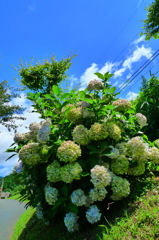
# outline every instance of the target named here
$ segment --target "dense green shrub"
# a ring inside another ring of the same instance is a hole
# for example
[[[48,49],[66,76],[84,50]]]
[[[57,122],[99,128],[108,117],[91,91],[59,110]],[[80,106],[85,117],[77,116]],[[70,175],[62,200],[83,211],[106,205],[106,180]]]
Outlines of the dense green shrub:
[[[144,131],[145,133],[151,141],[153,141],[158,138],[159,134],[159,127],[158,123],[159,115],[159,79],[157,76],[153,75],[152,75],[148,81],[144,78],[143,79],[143,85],[139,93],[139,95],[136,99],[134,103],[135,108],[137,113],[141,113],[145,115],[147,119],[147,126],[145,126]]]
[[[53,85],[50,92],[41,96],[40,93],[31,93],[29,97],[33,102],[39,112],[47,119],[40,123],[34,123],[30,125],[30,132],[27,134],[19,134],[14,140],[18,144],[17,151],[23,164],[22,170],[25,181],[26,188],[20,193],[30,201],[27,204],[37,208],[37,216],[50,221],[54,218],[63,220],[65,225],[70,232],[78,230],[80,222],[87,221],[92,224],[98,222],[105,211],[105,204],[110,199],[117,201],[127,197],[131,191],[131,179],[134,179],[143,174],[149,163],[149,158],[156,163],[158,158],[159,149],[155,148],[152,155],[149,157],[149,147],[146,142],[147,138],[140,131],[143,126],[143,116],[137,117],[129,101],[125,100],[116,100],[116,89],[109,84],[109,80],[112,74],[107,73],[105,74],[95,73],[103,81],[97,80],[92,80],[88,85],[88,89],[80,91],[72,90],[69,92],[64,92],[59,85]],[[28,134],[33,139],[28,138]]]

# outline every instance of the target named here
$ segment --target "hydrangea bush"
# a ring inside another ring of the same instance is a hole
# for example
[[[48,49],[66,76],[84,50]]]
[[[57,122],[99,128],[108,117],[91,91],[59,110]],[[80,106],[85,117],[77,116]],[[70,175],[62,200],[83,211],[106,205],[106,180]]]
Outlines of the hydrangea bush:
[[[60,218],[64,223],[69,232],[74,232],[80,228],[80,221],[86,221],[91,224],[97,223],[105,213],[105,204],[111,201],[117,201],[122,200],[127,197],[131,192],[131,178],[135,179],[144,174],[148,165],[151,161],[155,164],[159,164],[159,146],[158,141],[149,145],[146,136],[140,131],[147,124],[145,116],[140,113],[136,114],[130,102],[124,99],[117,99],[116,89],[109,84],[109,80],[112,75],[108,73],[104,74],[96,73],[97,79],[90,81],[86,90],[72,90],[69,92],[65,92],[58,85],[54,85],[48,94],[40,96],[39,93],[30,93],[29,97],[34,103],[36,110],[40,112],[45,120],[40,123],[33,123],[29,125],[30,132],[23,134],[17,133],[14,139],[18,146],[16,150],[19,154],[20,163],[26,186],[21,193],[23,197],[29,200],[28,205],[36,207],[38,218],[50,221],[55,218]]]

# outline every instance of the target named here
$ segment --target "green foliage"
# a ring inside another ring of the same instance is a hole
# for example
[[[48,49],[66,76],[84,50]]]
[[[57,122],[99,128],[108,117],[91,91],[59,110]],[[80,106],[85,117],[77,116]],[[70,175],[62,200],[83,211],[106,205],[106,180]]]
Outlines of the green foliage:
[[[159,209],[159,201],[158,196],[159,188],[159,184],[157,183],[153,190],[148,192],[145,196],[141,196],[136,202],[132,203],[129,206],[123,214],[122,217],[117,217],[113,223],[110,219],[105,225],[100,225],[101,229],[101,237],[99,237],[99,240],[116,240],[139,239],[158,239],[159,224],[159,217],[158,213]]]
[[[10,192],[12,196],[13,195],[18,194],[23,188],[24,187],[23,184],[24,184],[23,181],[23,175],[21,174],[19,174],[15,171],[14,170],[11,174],[5,177],[4,178],[4,184],[3,191],[6,192]]]
[[[39,129],[35,132],[29,132],[33,138],[26,140],[13,151],[18,152],[23,164],[23,175],[25,187],[21,192],[23,199],[29,199],[27,204],[37,208],[38,215],[51,222],[55,218],[64,221],[67,228],[71,232],[78,228],[77,220],[83,224],[88,224],[87,220],[91,223],[97,222],[101,217],[100,211],[104,214],[105,205],[112,201],[120,200],[129,195],[133,181],[137,180],[136,174],[127,174],[134,168],[136,169],[142,161],[143,174],[146,168],[146,161],[149,162],[147,148],[145,144],[147,141],[146,137],[142,138],[141,127],[137,124],[134,110],[129,101],[123,99],[116,101],[117,94],[115,88],[110,85],[109,80],[112,74],[107,73],[105,74],[95,73],[103,81],[93,80],[87,85],[90,87],[82,91],[74,89],[69,92],[64,92],[58,84],[54,84],[41,94],[41,88],[37,86],[37,92],[33,93],[29,93],[29,99],[34,102],[34,107],[49,124],[44,123],[37,125]],[[121,164],[115,164],[119,168],[126,162],[126,171],[116,171],[117,177],[113,171],[114,164],[110,164],[122,155]],[[102,193],[100,199],[96,196],[98,192]],[[41,136],[45,141],[41,141],[37,136]],[[89,196],[93,190],[94,197]],[[41,151],[45,146],[47,150]],[[35,151],[34,146],[40,151]]]
[[[68,70],[71,65],[71,61],[73,57],[69,57],[58,62],[55,58],[56,57],[51,57],[51,61],[46,60],[42,63],[36,63],[33,67],[30,63],[29,65],[25,64],[23,65],[21,62],[19,69],[19,76],[20,74],[22,84],[28,88],[29,89],[34,91],[35,92],[39,91],[42,93],[40,94],[45,94],[51,91],[53,85],[55,85],[59,83],[64,80],[66,76],[65,72]]]
[[[152,75],[150,79],[147,82],[145,78],[143,78],[143,85],[140,92],[139,91],[139,95],[136,99],[134,103],[136,109],[136,113],[137,112],[144,114],[147,118],[148,125],[144,128],[145,133],[149,138],[152,142],[153,141],[158,138],[159,134],[159,128],[158,124],[159,114],[159,78],[156,76]]]
[[[25,119],[21,117],[15,117],[12,115],[17,114],[21,114],[24,109],[20,106],[13,104],[12,105],[10,104],[13,99],[17,97],[17,93],[16,95],[15,90],[14,88],[14,92],[13,94],[13,89],[10,89],[12,88],[8,86],[8,82],[6,81],[2,81],[0,84],[0,124],[1,124],[8,128],[8,130],[14,129],[17,127],[15,123],[15,119]]]
[[[144,20],[144,26],[143,28],[144,30],[142,34],[145,34],[146,36],[146,40],[150,40],[151,37],[155,37],[153,38],[158,39],[159,37],[159,0],[154,0],[152,4],[147,8],[146,7],[147,13],[147,18],[148,19]]]

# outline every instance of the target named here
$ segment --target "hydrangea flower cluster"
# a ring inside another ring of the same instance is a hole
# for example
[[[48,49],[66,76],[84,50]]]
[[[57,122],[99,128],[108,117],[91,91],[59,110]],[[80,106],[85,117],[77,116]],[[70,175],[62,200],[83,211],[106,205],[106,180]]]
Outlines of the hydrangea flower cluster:
[[[68,231],[71,232],[77,231],[79,226],[77,222],[79,217],[74,213],[72,212],[70,212],[66,214],[64,218],[64,223]]]
[[[79,146],[72,141],[68,140],[70,141],[64,141],[58,149],[57,151],[57,155],[60,160],[60,161],[67,162],[73,162],[77,160],[77,158],[81,156],[81,151],[80,146]]]
[[[96,223],[97,222],[101,219],[101,214],[97,206],[95,205],[94,205],[90,206],[90,207],[86,212],[86,217],[89,223],[90,222],[92,224]]]
[[[126,112],[127,110],[132,108],[132,106],[130,102],[128,100],[124,99],[120,99],[113,102],[114,107],[115,106],[117,111],[122,112]]]
[[[107,130],[110,138],[111,138],[116,141],[119,141],[121,138],[121,130],[118,125],[112,122],[108,122],[106,125]]]
[[[156,139],[155,141],[155,145],[158,149],[159,147],[159,139]]]
[[[41,126],[42,122],[41,123],[33,122],[29,125],[29,128],[32,133],[33,132],[38,133],[39,130]]]
[[[128,156],[129,156],[137,160],[138,161],[146,161],[148,157],[148,149],[146,145],[145,143],[144,145],[144,143],[140,137],[134,137],[128,141],[127,146],[127,152]]]
[[[139,113],[136,114],[136,119],[141,128],[142,128],[147,125],[147,119],[143,114]]]
[[[28,165],[35,165],[40,162],[42,161],[41,157],[39,153],[40,151],[40,147],[39,143],[28,143],[28,144],[23,146],[19,152],[19,157],[22,162]]]
[[[58,199],[58,190],[57,189],[50,186],[46,186],[45,189],[45,196],[46,202],[50,205],[54,205]]]
[[[107,129],[105,125],[100,123],[94,123],[91,127],[89,131],[89,135],[90,139],[96,141],[106,139],[108,137],[108,133]]]
[[[111,180],[111,177],[109,172],[108,169],[103,166],[97,165],[95,167],[91,169],[91,181],[95,187],[96,188],[100,189],[101,188],[105,187],[110,184]]]
[[[121,174],[126,174],[128,171],[129,162],[128,158],[124,155],[120,155],[119,157],[111,162],[111,168],[112,172],[114,172],[116,174],[123,175]]]
[[[80,145],[87,145],[89,142],[90,141],[89,136],[89,132],[87,128],[86,128],[82,125],[77,125],[74,129],[72,133],[73,139],[73,141],[79,144]]]
[[[103,201],[105,198],[107,194],[107,190],[104,188],[99,188],[101,189],[93,188],[95,189],[91,189],[89,193],[89,196],[90,200],[92,203],[96,201]]]
[[[83,190],[82,189],[78,189],[74,191],[73,191],[71,195],[71,200],[74,205],[78,206],[82,206],[86,204],[87,198],[85,195]]]
[[[74,163],[67,164],[62,167],[61,168],[61,180],[66,183],[70,183],[74,180],[76,180],[80,179],[80,176],[82,172],[82,168],[79,163],[76,162]]]
[[[112,199],[112,200],[116,201],[128,196],[130,192],[130,184],[127,179],[122,178],[118,176],[113,175],[112,179],[112,183],[111,188],[113,193],[111,197]]]
[[[155,147],[153,147],[149,149],[149,154],[148,152],[149,156],[149,159],[155,163],[155,164],[159,164],[159,149]]]
[[[104,87],[103,81],[102,83],[100,80],[93,79],[95,80],[92,80],[89,82],[87,87],[88,91],[99,90],[103,89]]]
[[[16,133],[14,137],[14,141],[19,144],[22,143],[26,142],[32,139],[32,136],[31,132],[27,132],[29,133]]]
[[[79,122],[82,118],[82,108],[80,107],[75,108],[75,107],[71,109],[67,114],[67,118],[70,122],[75,123]]]
[[[40,143],[44,143],[48,141],[49,140],[49,136],[51,132],[51,127],[50,129],[51,123],[50,121],[46,121],[42,123],[40,129],[38,130],[37,137],[37,141]]]
[[[61,180],[61,171],[59,162],[55,160],[52,164],[48,165],[47,170],[47,180],[51,182],[57,182]]]
[[[145,162],[142,162],[136,161],[136,165],[132,167],[129,167],[128,172],[128,174],[134,176],[138,176],[144,174],[145,170]]]

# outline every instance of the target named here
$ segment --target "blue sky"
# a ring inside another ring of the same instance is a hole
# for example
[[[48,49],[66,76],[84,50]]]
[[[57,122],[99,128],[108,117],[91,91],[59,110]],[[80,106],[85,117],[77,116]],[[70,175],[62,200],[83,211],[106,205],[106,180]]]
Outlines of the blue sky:
[[[40,0],[22,0],[11,1],[7,0],[0,3],[1,42],[0,47],[0,72],[1,80],[7,79],[12,86],[19,85],[13,78],[18,77],[17,72],[12,68],[18,66],[21,58],[23,62],[29,62],[32,57],[36,60],[42,60],[48,58],[54,54],[59,59],[72,53],[78,55],[72,60],[72,65],[69,71],[70,81],[70,85],[72,86],[80,82],[83,88],[87,85],[88,81],[94,78],[94,72],[98,71],[102,72],[109,71],[115,73],[111,83],[117,87],[139,68],[157,49],[159,45],[157,40],[153,40],[146,42],[140,36],[141,29],[146,15],[145,7],[153,1],[149,0],[124,0],[118,1],[114,0],[110,1],[102,0],[66,0],[48,0],[44,1]],[[6,129],[0,128],[1,132],[4,136],[6,140],[0,153],[0,175],[5,175],[9,173],[16,162],[16,159],[8,164],[4,163],[4,148],[8,147],[7,142],[12,141],[13,135],[6,132]],[[134,97],[138,93],[141,80],[141,75],[136,80],[136,84],[131,86],[124,92],[122,97],[127,98]],[[159,57],[143,71],[143,75],[149,76],[148,72],[151,68],[153,73],[159,70]],[[29,105],[24,94],[17,101],[30,109]],[[26,125],[31,121],[28,119],[25,123]],[[28,111],[24,113],[29,117]],[[34,116],[35,120],[39,116]]]

